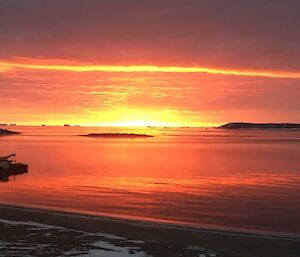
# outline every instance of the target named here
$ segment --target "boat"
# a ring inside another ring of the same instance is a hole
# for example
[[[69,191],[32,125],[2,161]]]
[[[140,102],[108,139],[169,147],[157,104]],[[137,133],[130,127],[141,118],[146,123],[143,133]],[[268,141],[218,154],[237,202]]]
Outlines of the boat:
[[[11,158],[16,156],[16,154],[10,154],[10,155],[2,157],[0,157],[0,179],[8,178],[10,176],[17,175],[25,173],[28,173],[28,164],[18,163],[16,162],[12,159]]]

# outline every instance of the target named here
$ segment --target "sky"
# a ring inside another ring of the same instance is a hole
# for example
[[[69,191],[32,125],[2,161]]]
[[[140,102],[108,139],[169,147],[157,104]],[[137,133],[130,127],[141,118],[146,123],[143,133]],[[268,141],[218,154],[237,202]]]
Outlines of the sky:
[[[88,0],[0,0],[0,123],[35,124],[57,125],[66,123],[85,125],[116,126],[215,126],[232,121],[259,122],[300,122],[300,20],[299,16],[300,0],[244,0],[214,0],[210,1],[198,0]]]

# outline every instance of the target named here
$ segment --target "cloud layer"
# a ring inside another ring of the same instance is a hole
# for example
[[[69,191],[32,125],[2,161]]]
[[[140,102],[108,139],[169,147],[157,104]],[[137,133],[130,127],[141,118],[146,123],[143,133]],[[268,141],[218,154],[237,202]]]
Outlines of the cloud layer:
[[[228,68],[300,70],[300,35],[299,31],[300,23],[298,12],[300,8],[300,2],[296,0],[282,0],[266,1],[260,0],[248,1],[230,0],[226,1],[172,0],[161,1],[155,0],[150,1],[142,0],[91,0],[87,2],[80,0],[53,0],[49,1],[29,0],[12,0],[8,1],[0,1],[0,21],[1,27],[0,40],[1,44],[0,57],[22,56],[72,59],[107,64],[148,64],[172,66],[210,66]]]
[[[1,122],[38,123],[62,123],[66,122],[88,124],[112,123],[126,119],[132,122],[145,121],[172,123],[175,119],[180,125],[198,125],[217,124],[228,121],[299,122],[300,102],[300,47],[299,18],[300,2],[296,0],[274,1],[253,0],[249,1],[231,0],[226,1],[174,0],[109,0],[42,0],[0,0],[0,98]]]

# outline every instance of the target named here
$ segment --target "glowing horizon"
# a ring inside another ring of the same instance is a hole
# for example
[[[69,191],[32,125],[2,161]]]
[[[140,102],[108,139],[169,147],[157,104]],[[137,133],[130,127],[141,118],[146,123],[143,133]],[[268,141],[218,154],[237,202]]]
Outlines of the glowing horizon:
[[[278,105],[274,99],[282,98],[286,93],[286,87],[291,92],[288,100],[281,104],[290,112],[289,105],[295,103],[298,93],[297,89],[298,73],[267,72],[251,72],[217,69],[207,69],[198,67],[150,66],[137,65],[133,66],[112,66],[86,65],[65,60],[16,58],[14,61],[0,61],[0,73],[7,84],[3,84],[2,117],[1,123],[16,123],[24,125],[44,124],[49,125],[61,125],[68,124],[86,126],[125,127],[145,127],[149,126],[166,127],[212,127],[233,121],[258,122],[298,122],[292,112],[289,117],[284,111],[279,118],[278,113],[284,109],[274,112]],[[296,99],[291,101],[291,97]]]
[[[51,63],[51,60],[29,59],[33,61],[32,63],[30,62],[0,61],[0,72],[4,73],[14,69],[37,70],[59,71],[70,72],[108,72],[131,73],[203,73],[218,75],[218,74],[223,75],[246,76],[253,77],[280,78],[295,79],[300,79],[300,71],[294,72],[290,71],[274,70],[255,70],[214,68],[205,67],[199,66],[168,66],[146,65],[95,65],[79,63],[80,64],[68,64],[67,60],[65,64]]]
[[[203,121],[191,118],[186,118],[180,111],[174,110],[160,110],[147,109],[139,110],[125,107],[117,109],[113,109],[102,111],[90,111],[90,115],[86,118],[86,112],[81,115],[75,114],[68,118],[67,118],[65,114],[61,114],[57,117],[46,115],[41,115],[45,117],[43,119],[39,117],[36,121],[20,121],[17,125],[34,125],[41,126],[39,125],[54,126],[62,126],[66,124],[73,126],[80,125],[78,126],[97,127],[213,127],[221,125],[221,123],[217,122],[216,123]],[[8,122],[7,125],[17,122]]]

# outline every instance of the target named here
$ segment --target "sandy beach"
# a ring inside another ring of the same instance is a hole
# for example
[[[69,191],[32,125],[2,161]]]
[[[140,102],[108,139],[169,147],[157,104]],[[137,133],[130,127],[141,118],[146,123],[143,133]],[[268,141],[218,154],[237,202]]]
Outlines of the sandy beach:
[[[298,257],[300,252],[300,238],[285,237],[231,232],[212,230],[187,228],[174,225],[109,218],[33,209],[0,205],[0,238],[1,256],[103,256],[107,257],[132,256],[144,257],[148,256],[159,257],[193,256],[206,257]]]

